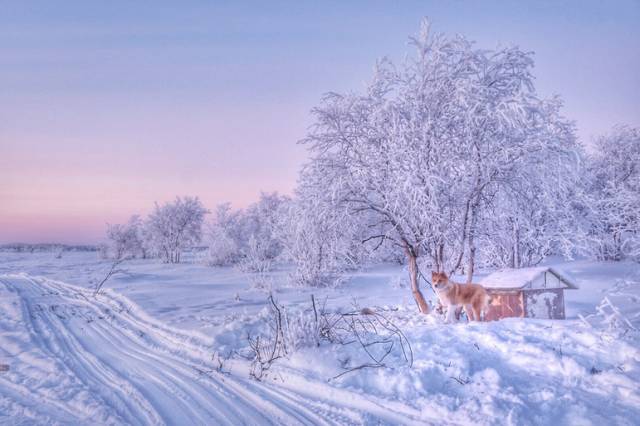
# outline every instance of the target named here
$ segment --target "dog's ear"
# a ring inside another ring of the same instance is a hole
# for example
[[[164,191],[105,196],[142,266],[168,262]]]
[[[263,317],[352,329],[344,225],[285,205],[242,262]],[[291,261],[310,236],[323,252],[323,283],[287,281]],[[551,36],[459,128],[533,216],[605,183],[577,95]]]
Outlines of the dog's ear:
[[[432,281],[435,280],[438,275],[438,273],[434,271],[432,271]]]

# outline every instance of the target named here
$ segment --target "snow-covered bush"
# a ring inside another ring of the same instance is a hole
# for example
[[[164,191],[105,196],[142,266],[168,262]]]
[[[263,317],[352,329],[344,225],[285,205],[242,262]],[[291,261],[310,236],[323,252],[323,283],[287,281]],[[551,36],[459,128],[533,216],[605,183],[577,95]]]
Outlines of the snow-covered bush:
[[[260,199],[243,210],[234,211],[228,203],[220,205],[216,210],[214,218],[209,229],[207,238],[209,245],[209,264],[216,266],[239,264],[242,270],[255,272],[269,269],[275,260],[281,253],[283,248],[280,237],[277,233],[277,221],[289,199],[276,193],[261,193]]]
[[[302,286],[333,286],[339,284],[341,277],[341,273],[352,268],[357,265],[354,247],[361,245],[351,234],[352,229],[349,225],[349,218],[342,215],[338,212],[321,208],[321,200],[317,198],[297,198],[295,203],[290,203],[285,213],[281,216],[278,228],[278,233],[284,247],[283,256],[293,262],[295,267],[291,277],[292,284]]]
[[[53,251],[54,255],[54,258],[59,259],[61,259],[65,250],[64,246],[60,245],[54,247]]]
[[[278,233],[278,221],[290,200],[287,196],[281,196],[277,193],[261,193],[258,202],[252,204],[245,209],[243,213],[244,231],[245,236],[244,240],[245,244],[243,258],[250,258],[251,261],[266,262],[272,261],[279,257],[283,249],[282,242]]]
[[[267,250],[263,247],[255,235],[251,235],[243,252],[243,255],[238,264],[239,269],[244,272],[257,273],[263,273],[271,271],[274,260],[266,254]]]
[[[229,203],[218,205],[215,211],[213,220],[209,227],[207,234],[208,252],[208,257],[207,262],[212,266],[226,266],[236,263],[240,258],[241,254],[240,250],[242,234],[239,216],[241,212],[233,212]]]
[[[390,279],[389,283],[392,288],[399,289],[406,289],[410,287],[410,284],[408,276],[408,272],[405,267],[401,272],[395,275]]]
[[[147,246],[166,263],[179,263],[182,250],[196,244],[201,241],[204,218],[208,212],[197,197],[177,197],[174,202],[169,202],[162,205],[156,204],[154,210],[149,216],[145,224],[145,237]]]
[[[327,200],[319,198],[305,198],[304,191],[298,190],[300,196],[293,199],[273,193],[261,193],[260,199],[243,210],[233,210],[229,203],[219,205],[214,213],[214,217],[207,233],[208,251],[207,263],[213,266],[237,265],[240,270],[250,273],[264,273],[270,270],[277,261],[293,262],[296,267],[292,280],[295,285],[325,286],[336,283],[339,273],[354,268],[366,261],[398,261],[397,253],[390,250],[391,245],[380,245],[377,239],[364,241],[370,225],[369,217],[338,214],[322,206]]]

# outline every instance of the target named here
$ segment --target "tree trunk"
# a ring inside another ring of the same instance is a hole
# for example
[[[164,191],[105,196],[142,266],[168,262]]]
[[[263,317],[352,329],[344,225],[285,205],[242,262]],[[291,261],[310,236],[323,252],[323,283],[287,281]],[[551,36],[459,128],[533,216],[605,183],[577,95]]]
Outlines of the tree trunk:
[[[428,314],[430,310],[428,305],[419,287],[418,274],[417,257],[416,252],[413,248],[407,247],[406,251],[408,259],[408,267],[410,276],[411,286],[412,293],[415,300],[421,313]]]
[[[460,252],[458,256],[456,261],[453,266],[450,270],[449,275],[453,275],[456,271],[460,269],[464,255],[465,251],[465,242],[467,238],[467,227],[471,205],[472,198],[471,197],[467,200],[466,204],[464,218],[462,226],[461,245]],[[464,274],[464,267],[462,272]]]
[[[512,243],[511,248],[510,246],[509,260],[510,268],[515,268],[515,244]]]
[[[622,260],[623,256],[622,255],[622,246],[621,242],[622,240],[619,232],[618,231],[614,231],[613,233],[614,249],[613,253],[612,260],[617,261],[618,261]]]
[[[510,263],[511,268],[519,268],[520,261],[519,246],[519,234],[517,226],[515,223],[512,223],[512,244],[510,256]]]
[[[471,244],[470,243],[469,260],[468,258],[467,273],[467,283],[472,283],[473,276],[475,267],[475,257],[476,249],[475,245]]]
[[[515,226],[514,226],[515,242],[514,258],[515,260],[515,268],[520,268],[521,266],[520,242],[519,229]]]
[[[467,283],[471,283],[475,267],[476,248],[475,241],[475,229],[477,221],[477,210],[478,204],[476,201],[471,208],[471,217],[470,228],[468,234],[468,241],[469,253],[467,269]]]

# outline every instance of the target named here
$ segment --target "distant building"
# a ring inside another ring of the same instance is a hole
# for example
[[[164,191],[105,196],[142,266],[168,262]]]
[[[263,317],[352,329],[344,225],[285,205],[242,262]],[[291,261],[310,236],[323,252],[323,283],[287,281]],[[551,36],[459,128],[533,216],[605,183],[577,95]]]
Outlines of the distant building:
[[[504,269],[491,274],[480,281],[492,299],[489,308],[485,314],[485,320],[489,321],[509,317],[523,317],[547,319],[565,319],[564,289],[578,289],[577,284],[569,277],[550,267],[531,267],[533,268],[509,269]]]

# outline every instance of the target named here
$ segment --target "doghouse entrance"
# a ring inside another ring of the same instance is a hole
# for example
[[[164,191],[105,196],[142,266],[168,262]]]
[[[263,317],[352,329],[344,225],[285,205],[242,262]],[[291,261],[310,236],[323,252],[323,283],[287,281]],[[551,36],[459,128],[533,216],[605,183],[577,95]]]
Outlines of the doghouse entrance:
[[[523,317],[525,312],[524,309],[523,296],[521,291],[498,291],[491,289],[486,289],[491,299],[491,302],[485,314],[485,320],[487,321],[496,320],[507,317]]]

